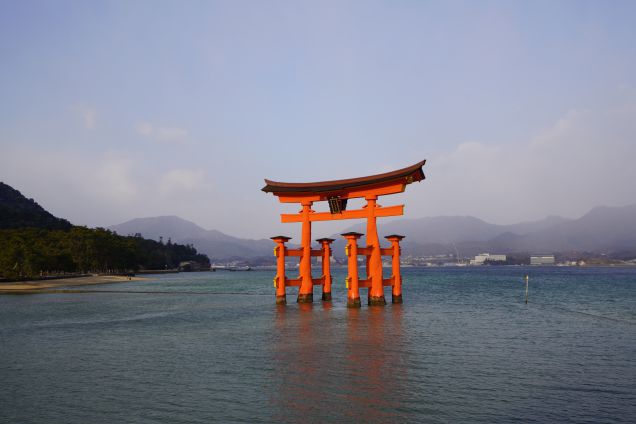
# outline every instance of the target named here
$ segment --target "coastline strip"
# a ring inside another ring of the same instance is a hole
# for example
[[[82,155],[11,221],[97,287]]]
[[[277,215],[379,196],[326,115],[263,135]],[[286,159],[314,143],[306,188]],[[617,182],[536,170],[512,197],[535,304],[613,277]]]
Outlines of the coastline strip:
[[[148,280],[148,278],[140,277],[134,277],[110,275],[92,275],[92,276],[73,278],[67,278],[51,280],[29,281],[23,281],[12,283],[4,283],[0,284],[0,294],[25,293],[23,294],[44,292],[48,289],[54,289],[63,287],[76,286],[121,283],[123,282]]]

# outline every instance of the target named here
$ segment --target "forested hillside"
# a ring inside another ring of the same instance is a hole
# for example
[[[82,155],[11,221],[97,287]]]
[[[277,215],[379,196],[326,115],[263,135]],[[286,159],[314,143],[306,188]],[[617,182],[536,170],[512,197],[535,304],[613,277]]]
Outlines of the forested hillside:
[[[48,230],[31,228],[12,230],[0,230],[0,276],[7,278],[32,277],[44,274],[67,272],[106,272],[117,273],[145,269],[154,269],[175,268],[183,261],[194,261],[209,266],[208,256],[198,254],[194,247],[170,243],[165,244],[139,237],[126,237],[117,235],[105,229],[91,229],[83,227],[74,227],[69,230]]]
[[[30,227],[52,229],[69,229],[73,226],[66,220],[55,217],[32,199],[29,199],[22,195],[19,191],[0,181],[0,229],[5,229]]]
[[[27,199],[18,192],[5,184],[0,183],[0,272],[0,278],[10,279],[35,277],[44,274],[57,274],[69,272],[101,272],[118,273],[146,269],[176,268],[182,261],[194,261],[204,266],[209,266],[209,260],[206,255],[198,254],[193,246],[144,239],[140,236],[120,236],[113,232],[102,228],[93,229],[71,225],[68,221],[54,217],[32,200]]]

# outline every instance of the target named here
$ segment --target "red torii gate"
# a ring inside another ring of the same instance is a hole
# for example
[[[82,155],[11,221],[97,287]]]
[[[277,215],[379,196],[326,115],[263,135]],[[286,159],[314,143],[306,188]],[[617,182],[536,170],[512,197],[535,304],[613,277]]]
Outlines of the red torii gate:
[[[383,286],[392,286],[392,303],[402,303],[400,264],[399,260],[400,252],[399,242],[405,237],[398,235],[386,236],[392,244],[391,248],[381,249],[377,232],[376,217],[403,216],[404,205],[383,207],[377,204],[377,197],[403,192],[408,184],[421,181],[425,178],[422,168],[425,160],[406,168],[386,173],[359,178],[311,183],[288,183],[265,180],[266,185],[261,191],[272,193],[279,198],[280,203],[299,203],[303,209],[297,214],[281,214],[281,223],[302,222],[301,248],[297,249],[287,249],[284,244],[291,238],[284,236],[271,237],[277,245],[274,251],[277,258],[277,274],[274,280],[277,304],[286,304],[286,286],[299,286],[298,303],[313,303],[313,285],[322,285],[323,289],[322,299],[326,301],[331,300],[330,245],[334,240],[325,238],[316,240],[322,245],[321,249],[311,250],[311,223],[315,221],[329,221],[347,219],[367,219],[367,247],[357,247],[357,240],[363,235],[355,232],[342,234],[347,239],[348,275],[346,282],[348,293],[347,306],[352,307],[360,307],[359,287],[368,287],[368,305],[385,305]],[[299,275],[298,279],[288,279],[285,274],[285,259],[288,255],[300,257]],[[322,256],[322,267],[323,275],[319,278],[311,278],[311,256]],[[393,276],[384,280],[382,273],[382,255],[392,256],[392,266]],[[353,198],[363,198],[368,202],[361,210],[346,210],[347,200]],[[358,276],[358,255],[364,255],[367,259],[367,279],[361,280]],[[313,202],[328,201],[331,212],[316,212],[311,209]]]

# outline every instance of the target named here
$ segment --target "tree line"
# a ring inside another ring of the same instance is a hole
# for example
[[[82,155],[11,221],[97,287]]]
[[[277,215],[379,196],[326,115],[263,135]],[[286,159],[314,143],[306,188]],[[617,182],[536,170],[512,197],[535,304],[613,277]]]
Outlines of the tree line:
[[[24,228],[0,230],[0,277],[8,279],[29,278],[49,274],[74,273],[119,273],[135,271],[142,269],[170,269],[178,267],[180,262],[193,261],[209,267],[209,258],[205,255],[199,254],[193,246],[176,244],[170,241],[166,243],[145,239],[139,235],[131,236],[121,236],[109,230],[101,228],[95,229],[75,226],[67,230],[54,230],[42,228]]]

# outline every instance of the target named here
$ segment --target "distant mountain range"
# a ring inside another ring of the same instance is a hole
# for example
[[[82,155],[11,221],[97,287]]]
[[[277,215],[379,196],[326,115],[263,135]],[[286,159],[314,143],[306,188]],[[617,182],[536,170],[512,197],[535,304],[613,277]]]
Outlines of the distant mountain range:
[[[403,243],[403,253],[421,256],[441,254],[457,254],[461,257],[469,257],[482,252],[515,254],[525,253],[594,252],[617,256],[636,257],[636,204],[622,207],[596,207],[579,219],[569,219],[553,216],[537,221],[526,222],[510,225],[495,225],[471,216],[445,216],[414,219],[403,219],[390,222],[379,222],[380,237],[396,233],[408,236]],[[207,230],[191,222],[175,216],[139,218],[108,228],[123,235],[140,233],[144,237],[158,240],[162,236],[165,242],[169,238],[174,242],[193,245],[200,252],[208,255],[212,260],[265,258],[272,256],[273,243],[268,239],[251,240],[233,237],[215,230]],[[344,243],[339,235],[335,235],[334,252],[337,257],[343,256]],[[366,232],[365,224],[360,222],[343,231]]]
[[[200,252],[208,255],[211,260],[228,259],[251,259],[259,257],[273,256],[273,242],[268,239],[253,240],[249,239],[243,239],[227,235],[217,230],[207,230],[190,221],[185,220],[176,216],[158,216],[160,217],[137,218],[118,225],[111,226],[109,229],[121,235],[134,235],[138,233],[145,238],[157,240],[162,238],[165,243],[169,238],[173,242],[193,245]]]
[[[406,235],[403,246],[404,252],[416,255],[454,254],[458,252],[460,257],[468,257],[482,252],[501,253],[533,253],[592,252],[614,255],[627,254],[636,254],[636,204],[620,207],[596,207],[579,219],[568,219],[554,216],[550,216],[542,220],[508,225],[495,225],[470,216],[438,217],[396,220],[379,226],[380,236],[396,233]],[[364,223],[348,227],[347,231],[365,232]]]
[[[595,252],[619,258],[632,258],[636,256],[636,204],[620,207],[596,207],[579,219],[569,219],[553,216],[537,221],[526,222],[510,225],[496,225],[471,216],[445,216],[398,220],[379,223],[380,237],[395,233],[407,236],[402,245],[404,255],[424,256],[440,254],[455,254],[461,257],[469,257],[482,252],[514,254],[525,253]],[[146,238],[193,245],[199,252],[206,254],[213,260],[272,258],[273,242],[268,239],[244,239],[228,235],[216,230],[207,230],[191,222],[175,216],[164,216],[149,218],[139,218],[108,228],[122,235],[140,234]],[[69,229],[73,226],[68,221],[54,216],[45,210],[32,199],[28,199],[12,187],[0,182],[0,229],[35,227],[49,229]],[[343,256],[344,242],[336,233],[333,253],[338,257]],[[367,232],[364,222],[359,222],[343,231]]]

